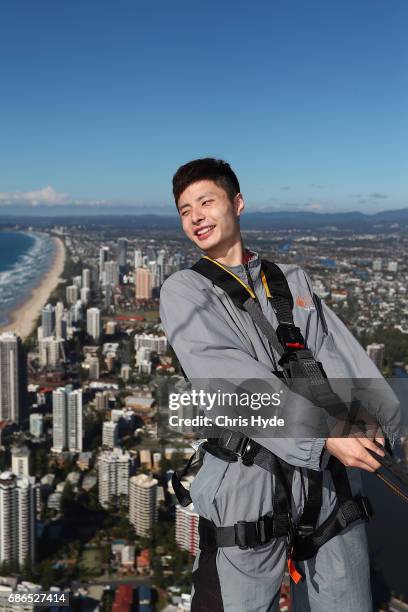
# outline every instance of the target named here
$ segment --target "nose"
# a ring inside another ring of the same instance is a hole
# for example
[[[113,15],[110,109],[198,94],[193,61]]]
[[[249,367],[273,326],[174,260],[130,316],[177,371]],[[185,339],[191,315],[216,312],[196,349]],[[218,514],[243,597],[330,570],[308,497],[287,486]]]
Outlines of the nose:
[[[204,213],[203,212],[200,208],[196,209],[192,209],[191,216],[192,223],[193,225],[197,225],[201,223],[201,222],[205,217]]]

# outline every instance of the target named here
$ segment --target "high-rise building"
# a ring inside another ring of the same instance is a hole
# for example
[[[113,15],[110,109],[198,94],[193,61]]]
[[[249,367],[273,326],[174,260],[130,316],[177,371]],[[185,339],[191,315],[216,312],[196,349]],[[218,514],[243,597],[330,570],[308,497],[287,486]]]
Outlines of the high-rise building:
[[[117,261],[121,273],[125,273],[126,271],[127,259],[127,239],[125,238],[119,238],[118,241],[117,257]]]
[[[105,263],[108,259],[109,255],[109,248],[104,246],[100,248],[99,253],[99,280],[100,284],[104,284],[105,270]]]
[[[49,337],[54,335],[55,329],[55,308],[50,304],[46,304],[42,310],[42,332],[44,338]]]
[[[143,255],[141,250],[136,249],[134,253],[134,268],[136,269],[143,266]]]
[[[67,327],[66,320],[64,317],[65,311],[63,302],[59,301],[55,307],[55,334],[56,338],[61,339],[66,339]]]
[[[43,434],[43,415],[39,413],[32,413],[29,420],[30,424],[30,434],[35,437],[41,437]]]
[[[151,271],[147,268],[137,268],[135,281],[136,285],[135,294],[136,299],[150,299],[152,295],[153,280]]]
[[[71,324],[75,324],[81,321],[82,319],[82,312],[83,314],[82,306],[82,302],[81,300],[77,300],[74,304],[72,304],[70,308],[71,320]]]
[[[367,346],[366,351],[368,355],[377,367],[380,371],[383,366],[384,354],[385,345],[383,344],[374,343]]]
[[[156,261],[156,251],[154,247],[150,245],[149,245],[146,250],[146,256],[148,261],[151,262]]]
[[[12,447],[11,451],[12,457],[12,464],[11,469],[12,473],[17,476],[28,477],[30,476],[29,471],[29,464],[30,450],[25,446],[20,447]]]
[[[35,561],[35,488],[27,477],[19,477],[9,471],[0,474],[0,563],[18,563],[21,568],[27,560]]]
[[[152,351],[156,352],[159,354],[165,354],[167,349],[167,340],[165,336],[161,336],[153,334],[141,333],[143,334],[136,334],[134,340],[135,351],[142,347],[145,347]]]
[[[139,373],[150,374],[152,365],[151,360],[151,350],[145,347],[142,347],[136,350],[135,362],[136,368]]]
[[[116,448],[111,451],[103,451],[100,455],[98,461],[98,496],[100,504],[106,509],[110,503],[117,504],[121,499],[127,503],[129,492],[129,480],[134,471],[135,465],[135,461],[128,452],[124,452],[120,449]]]
[[[57,366],[61,358],[64,359],[65,357],[64,345],[64,341],[55,337],[45,337],[38,341],[39,351],[39,361],[41,367],[53,367]]]
[[[100,368],[99,361],[98,357],[92,357],[88,360],[89,362],[89,378],[92,380],[98,380],[100,376]]]
[[[85,267],[82,271],[82,288],[85,288],[90,289],[91,287],[91,273],[90,269],[86,268]]]
[[[69,451],[78,453],[83,451],[83,418],[82,395],[82,390],[78,389],[70,392],[67,395],[67,435],[68,433],[67,447]]]
[[[79,290],[82,288],[82,275],[78,275],[80,276],[76,276],[71,280],[73,280],[72,284],[77,286]]]
[[[66,299],[68,304],[74,304],[78,301],[79,295],[79,289],[77,285],[70,285],[72,286],[67,286],[66,291]]]
[[[81,303],[86,306],[89,302],[90,298],[90,289],[87,287],[83,287],[80,292],[80,295]]]
[[[89,308],[87,311],[87,333],[92,337],[93,337],[96,342],[99,340],[100,334],[100,310],[97,308]]]
[[[117,261],[107,261],[105,264],[105,285],[117,286],[119,283],[119,269]]]
[[[382,258],[375,258],[372,263],[372,267],[373,271],[381,271],[382,269]]]
[[[73,390],[71,385],[53,390],[53,452],[60,452],[67,450],[74,452],[82,452],[83,436],[82,401],[82,390]]]
[[[157,260],[158,269],[158,273],[159,287],[163,284],[165,276],[166,264],[166,252],[164,249],[160,249],[158,253]]]
[[[106,421],[103,423],[102,438],[102,445],[113,449],[119,445],[119,440],[118,429],[119,427],[117,422],[110,421]]]
[[[396,261],[389,261],[387,267],[388,272],[397,273],[398,269],[398,262]]]
[[[176,505],[176,530],[175,537],[177,545],[180,549],[189,551],[194,556],[197,554],[199,541],[198,529],[199,515],[196,513],[192,504],[184,508],[180,505]]]
[[[150,475],[144,474],[140,474],[130,479],[129,488],[129,522],[133,525],[138,536],[148,536],[154,524],[157,520],[157,489],[158,481]]]
[[[0,420],[9,421],[17,423],[21,423],[25,416],[27,389],[27,366],[25,354],[20,338],[12,332],[6,332],[0,335]]]
[[[97,411],[103,412],[108,409],[110,393],[109,391],[102,391],[104,392],[100,392],[96,393],[95,398],[95,407]]]

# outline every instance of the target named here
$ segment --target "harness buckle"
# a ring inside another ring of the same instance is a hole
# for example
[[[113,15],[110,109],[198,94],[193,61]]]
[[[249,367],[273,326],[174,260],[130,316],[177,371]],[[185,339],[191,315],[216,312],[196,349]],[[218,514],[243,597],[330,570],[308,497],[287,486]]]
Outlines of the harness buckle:
[[[305,342],[301,332],[300,328],[290,323],[280,323],[277,328],[276,333],[280,342],[285,349],[291,352],[293,351],[305,349]]]
[[[302,537],[307,537],[311,535],[315,529],[316,528],[312,525],[304,524],[300,524],[296,525],[296,535]]]
[[[239,444],[236,449],[235,451],[237,455],[238,456],[242,458],[246,455],[247,451],[249,451],[251,447],[250,442],[251,444],[251,439],[247,437],[243,437],[239,442]]]

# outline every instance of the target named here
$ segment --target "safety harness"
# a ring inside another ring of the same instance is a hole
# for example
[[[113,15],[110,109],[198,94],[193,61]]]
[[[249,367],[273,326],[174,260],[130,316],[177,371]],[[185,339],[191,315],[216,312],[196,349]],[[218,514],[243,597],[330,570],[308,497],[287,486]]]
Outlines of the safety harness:
[[[322,472],[304,468],[308,481],[308,491],[302,515],[295,525],[292,515],[292,481],[295,468],[255,441],[243,434],[224,428],[217,438],[210,438],[200,446],[201,451],[209,453],[227,462],[241,461],[246,466],[256,465],[274,474],[276,486],[273,501],[273,513],[262,516],[255,522],[240,521],[231,526],[218,527],[202,516],[199,520],[200,549],[205,550],[220,547],[238,546],[243,549],[252,548],[265,544],[274,538],[285,536],[288,541],[290,574],[297,583],[302,577],[293,565],[293,561],[302,561],[313,557],[320,547],[351,524],[359,520],[367,521],[373,513],[367,497],[361,495],[353,496],[345,466],[332,455],[328,463],[337,497],[335,508],[327,519],[317,527],[322,501]],[[280,357],[281,371],[275,369],[274,373],[284,378],[290,387],[297,378],[302,388],[296,390],[319,406],[324,407],[330,415],[342,418],[346,407],[332,389],[322,366],[309,350],[299,327],[294,324],[293,313],[293,298],[285,276],[277,264],[261,260],[261,279],[268,299],[276,315],[278,326],[276,332],[263,313],[253,289],[220,263],[205,256],[192,266],[192,270],[204,276],[227,293],[237,307],[247,312]],[[189,493],[180,481],[194,465],[200,462],[193,456],[181,473],[174,472],[172,482],[176,496],[183,506],[189,505],[192,501]],[[316,300],[316,305],[324,330],[328,331],[320,303]]]

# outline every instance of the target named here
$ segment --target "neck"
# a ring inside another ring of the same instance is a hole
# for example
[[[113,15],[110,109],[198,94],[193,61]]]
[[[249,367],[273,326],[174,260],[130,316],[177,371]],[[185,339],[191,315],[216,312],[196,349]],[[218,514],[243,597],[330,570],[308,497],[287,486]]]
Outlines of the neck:
[[[230,245],[219,245],[213,249],[211,249],[204,254],[224,265],[231,267],[240,265],[244,262],[245,250],[241,235]]]

